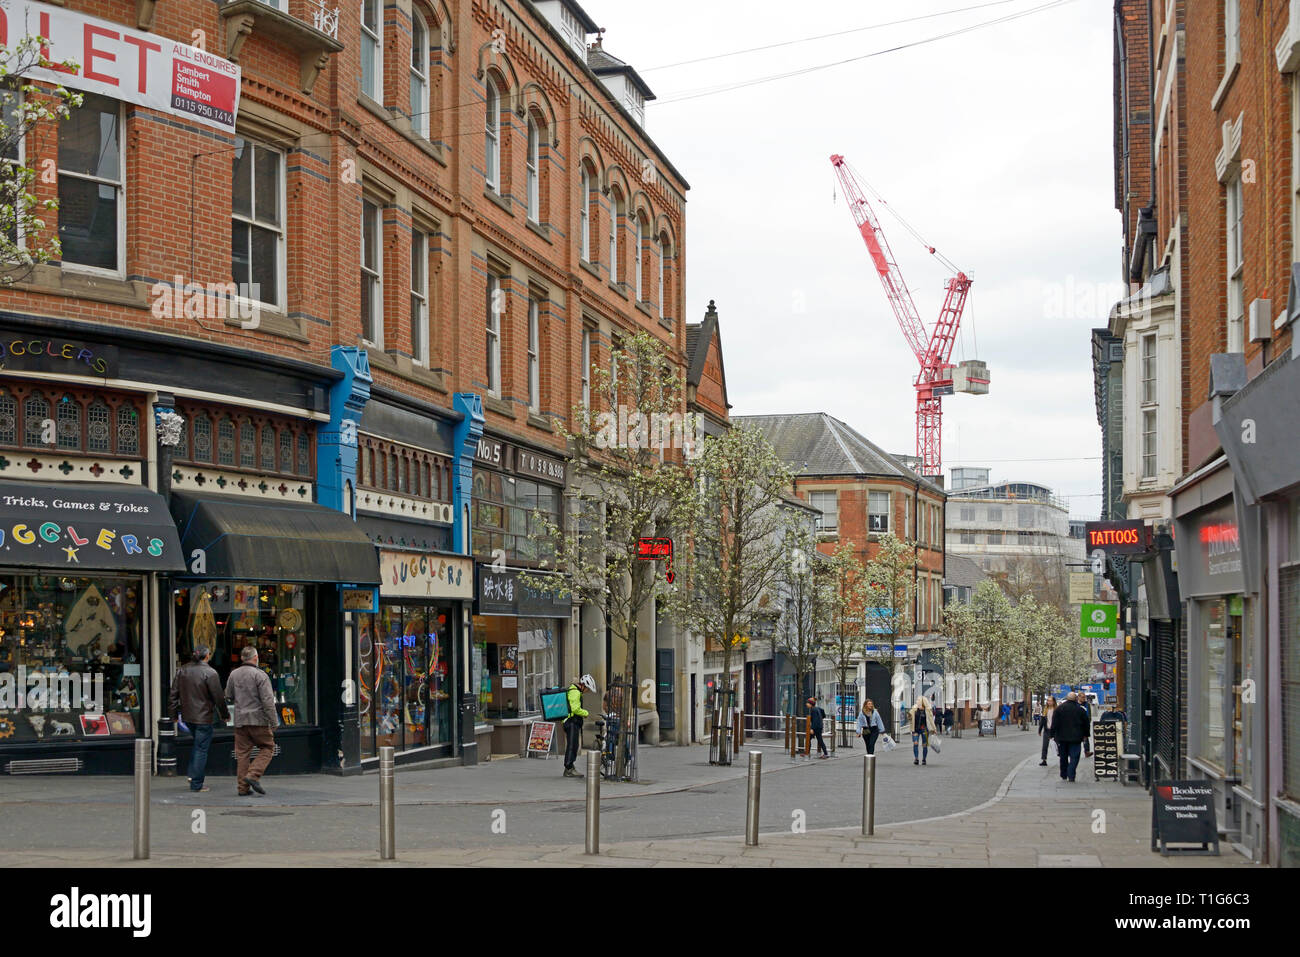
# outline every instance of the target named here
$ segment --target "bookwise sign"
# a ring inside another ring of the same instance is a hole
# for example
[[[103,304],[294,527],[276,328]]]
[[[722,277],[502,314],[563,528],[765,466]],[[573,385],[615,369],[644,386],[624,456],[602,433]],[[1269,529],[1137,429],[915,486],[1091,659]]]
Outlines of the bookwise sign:
[[[1151,851],[1159,849],[1163,857],[1173,853],[1219,855],[1219,844],[1212,783],[1208,781],[1166,781],[1157,783],[1152,792],[1153,803]],[[1194,846],[1169,847],[1173,844]]]

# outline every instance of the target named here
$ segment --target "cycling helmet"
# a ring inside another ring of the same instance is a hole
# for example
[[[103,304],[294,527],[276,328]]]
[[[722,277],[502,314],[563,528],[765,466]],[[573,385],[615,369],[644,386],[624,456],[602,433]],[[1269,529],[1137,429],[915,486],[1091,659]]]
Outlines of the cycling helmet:
[[[598,690],[594,679],[591,674],[584,674],[578,683],[589,692],[594,693]]]

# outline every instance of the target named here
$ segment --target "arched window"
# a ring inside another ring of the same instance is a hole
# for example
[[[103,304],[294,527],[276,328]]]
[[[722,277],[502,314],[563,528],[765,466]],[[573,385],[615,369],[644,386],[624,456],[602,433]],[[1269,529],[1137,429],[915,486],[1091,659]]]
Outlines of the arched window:
[[[40,392],[33,392],[26,400],[24,404],[25,444],[29,447],[37,447],[43,445],[44,423],[49,417],[50,412],[48,403]]]
[[[276,467],[276,444],[275,429],[269,425],[264,425],[261,430],[260,456],[261,462],[261,469],[265,471],[274,471]]]
[[[495,81],[490,75],[486,82],[485,150],[486,180],[487,186],[493,190],[499,192],[500,180],[500,97]]]
[[[12,446],[17,444],[17,403],[14,397],[7,391],[0,391],[0,445]]]
[[[240,427],[240,468],[256,468],[257,460],[257,450],[256,429],[250,422],[243,422]]]
[[[659,317],[673,315],[668,310],[668,233],[659,233]]]
[[[81,449],[81,405],[70,395],[63,395],[57,406],[56,421],[57,444],[59,448],[77,451]]]
[[[430,56],[428,36],[429,32],[425,19],[418,10],[413,10],[412,25],[412,48],[410,70],[410,109],[413,130],[423,137],[428,139],[430,130],[429,79]]]
[[[633,253],[635,258],[635,297],[638,302],[644,301],[643,276],[643,219],[639,213],[635,218],[635,232]]]
[[[591,224],[590,220],[591,200],[591,174],[584,164],[581,174],[580,225],[582,259],[591,262]]]
[[[140,418],[135,406],[129,403],[123,403],[117,407],[117,454],[122,455],[138,455],[140,450]]]
[[[538,223],[540,214],[539,161],[540,147],[540,137],[538,125],[535,119],[530,115],[527,124],[528,143],[526,164],[527,174],[527,216],[530,221]]]
[[[610,192],[609,261],[610,283],[619,283],[618,248],[618,234],[620,228],[621,202],[617,189],[613,188]]]
[[[194,443],[193,460],[197,462],[211,463],[213,459],[212,454],[212,421],[205,413],[194,416],[193,427]]]
[[[219,422],[217,440],[217,464],[233,466],[235,458],[235,430],[233,422],[227,417],[223,417]]]

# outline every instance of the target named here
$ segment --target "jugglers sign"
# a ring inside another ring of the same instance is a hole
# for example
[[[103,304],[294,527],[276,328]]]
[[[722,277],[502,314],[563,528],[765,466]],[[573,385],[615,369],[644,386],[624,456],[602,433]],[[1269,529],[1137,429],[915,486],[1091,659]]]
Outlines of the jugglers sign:
[[[40,51],[51,67],[26,70],[26,77],[93,93],[191,119],[233,134],[240,91],[240,68],[224,58],[189,45],[62,8],[27,0],[8,0],[0,5],[0,45],[12,49],[24,36],[40,36],[48,41]],[[75,72],[61,65],[66,60],[78,65]]]
[[[1147,551],[1147,528],[1142,520],[1127,521],[1087,522],[1085,528],[1088,550],[1102,549],[1109,553],[1121,554],[1130,553],[1141,553]]]

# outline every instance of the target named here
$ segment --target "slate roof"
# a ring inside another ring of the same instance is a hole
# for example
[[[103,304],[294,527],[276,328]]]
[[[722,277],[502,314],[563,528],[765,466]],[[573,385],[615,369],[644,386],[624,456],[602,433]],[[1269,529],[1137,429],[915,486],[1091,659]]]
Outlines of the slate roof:
[[[600,45],[588,47],[587,56],[587,62],[589,67],[598,77],[613,74],[626,74],[633,84],[647,101],[657,99],[655,95],[636,70],[624,61],[607,53]]]
[[[945,557],[944,584],[960,587],[977,587],[979,583],[989,578],[980,565],[975,560],[948,552]]]
[[[896,478],[919,483],[928,490],[941,495],[946,494],[943,489],[911,470],[843,422],[825,413],[806,413],[789,415],[733,416],[732,421],[762,430],[780,457],[799,471],[799,476],[878,476]]]

